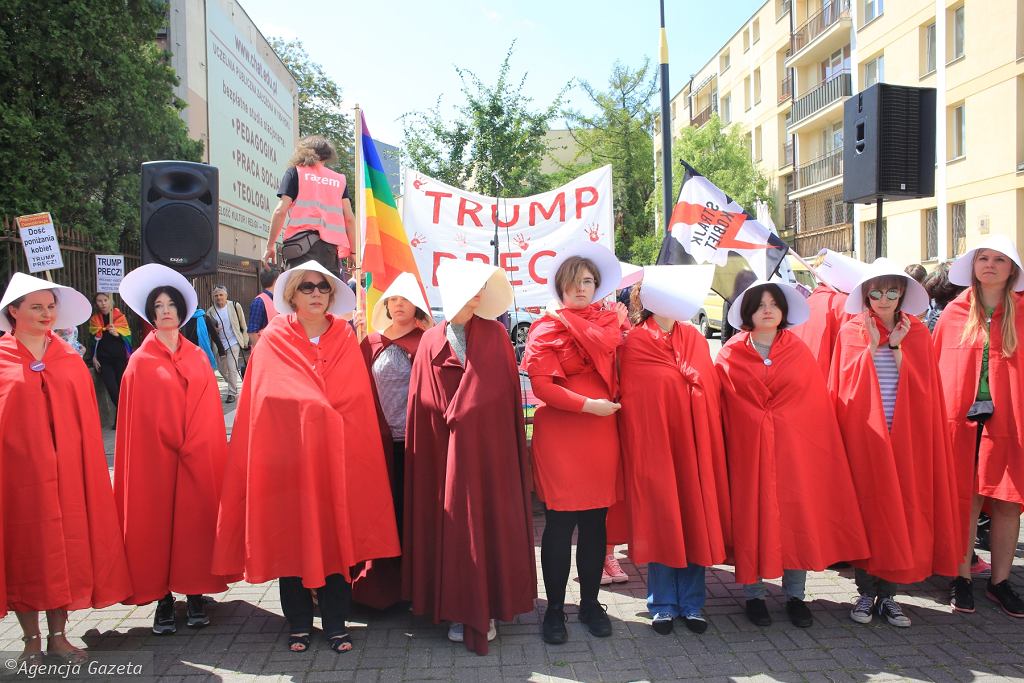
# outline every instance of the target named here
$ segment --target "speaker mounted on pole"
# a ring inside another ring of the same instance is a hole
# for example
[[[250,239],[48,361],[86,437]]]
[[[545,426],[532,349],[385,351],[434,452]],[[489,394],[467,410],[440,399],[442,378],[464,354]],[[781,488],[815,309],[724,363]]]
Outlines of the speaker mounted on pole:
[[[182,161],[155,161],[142,163],[141,204],[141,227],[142,263],[161,263],[187,276],[217,273],[218,239],[219,175],[218,168],[202,163]]]

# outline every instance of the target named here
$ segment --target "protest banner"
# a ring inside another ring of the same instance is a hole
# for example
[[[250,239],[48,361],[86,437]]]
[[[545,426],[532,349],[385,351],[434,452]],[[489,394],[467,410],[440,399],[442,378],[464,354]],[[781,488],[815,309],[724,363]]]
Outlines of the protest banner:
[[[17,222],[30,273],[37,273],[43,271],[63,268],[64,266],[54,225],[50,214],[46,212],[17,217]]]
[[[96,255],[96,292],[116,292],[125,274],[125,257],[122,255]]]

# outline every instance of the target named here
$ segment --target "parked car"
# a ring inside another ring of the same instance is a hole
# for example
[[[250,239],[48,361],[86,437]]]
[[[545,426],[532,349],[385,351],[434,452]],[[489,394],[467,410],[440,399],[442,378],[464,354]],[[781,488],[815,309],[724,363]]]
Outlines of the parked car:
[[[707,339],[711,339],[714,333],[721,331],[723,317],[724,299],[713,291],[709,291],[701,307],[691,320],[691,321]]]

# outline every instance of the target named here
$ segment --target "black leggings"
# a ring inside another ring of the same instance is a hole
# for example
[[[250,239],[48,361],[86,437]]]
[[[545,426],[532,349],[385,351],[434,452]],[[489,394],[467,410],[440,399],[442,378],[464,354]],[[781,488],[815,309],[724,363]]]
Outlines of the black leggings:
[[[326,577],[326,585],[317,589],[318,601],[322,619],[323,630],[327,638],[346,633],[346,619],[350,612],[351,598],[351,585],[339,574],[333,574]],[[313,625],[313,603],[310,589],[304,588],[300,577],[280,577],[279,585],[282,610],[289,623],[290,633],[311,633]]]
[[[581,604],[597,602],[606,548],[606,523],[607,507],[589,510],[571,511],[546,510],[546,522],[542,538],[541,553],[542,572],[548,605],[556,607],[564,606],[566,588],[570,572],[572,536],[578,526],[576,562],[580,583]]]
[[[100,364],[99,375],[101,380],[107,391],[113,405],[116,408],[118,404],[119,392],[121,381],[126,368],[127,362],[126,358],[111,359],[101,358],[96,358]]]

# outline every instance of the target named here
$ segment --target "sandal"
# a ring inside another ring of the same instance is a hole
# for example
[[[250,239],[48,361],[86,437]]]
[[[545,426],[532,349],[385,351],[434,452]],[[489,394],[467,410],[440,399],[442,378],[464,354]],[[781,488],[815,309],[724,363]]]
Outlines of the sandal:
[[[35,652],[25,652],[21,654],[17,660],[18,664],[25,664],[29,666],[37,665],[42,663],[44,655],[43,651],[37,651]],[[21,639],[26,645],[34,640],[40,639],[40,633],[29,636],[23,636]]]
[[[310,634],[306,633],[301,634],[290,634],[288,637],[288,648],[291,652],[300,653],[307,651],[310,645]]]
[[[63,637],[67,643],[65,632],[59,631],[48,634],[47,638],[48,644],[46,656],[59,660],[63,663],[73,665],[79,665],[85,663],[91,658],[87,651],[71,646],[71,650],[64,652],[55,652],[50,650],[49,641],[54,637]]]
[[[350,633],[346,632],[344,633],[329,637],[328,641],[330,649],[337,653],[345,653],[349,652],[354,648]]]

